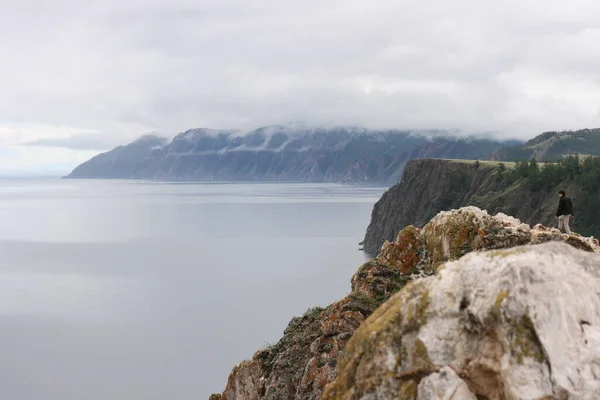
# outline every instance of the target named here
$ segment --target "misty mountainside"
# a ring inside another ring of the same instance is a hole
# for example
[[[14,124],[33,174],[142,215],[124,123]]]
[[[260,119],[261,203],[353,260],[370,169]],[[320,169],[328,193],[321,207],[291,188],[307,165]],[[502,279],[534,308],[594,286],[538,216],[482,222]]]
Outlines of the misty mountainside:
[[[574,208],[574,218],[570,226],[573,231],[590,236],[600,236],[600,171],[600,157],[577,158],[571,155],[556,163],[538,164],[534,161],[528,162],[506,163],[490,161],[478,161],[427,159],[413,160],[408,163],[400,182],[390,188],[375,205],[364,241],[364,250],[370,254],[377,254],[386,240],[393,240],[399,230],[408,225],[423,226],[438,212],[471,205],[479,207],[493,213],[503,212],[531,225],[540,224],[556,226],[555,216],[558,204],[558,190],[564,189],[572,200]]]
[[[118,147],[108,152],[97,155],[92,159],[76,168],[69,176],[75,178],[116,179],[134,175],[140,162],[150,156],[153,152],[163,148],[168,144],[168,139],[153,135],[145,135],[129,144]]]
[[[108,178],[193,181],[293,181],[380,184],[394,184],[399,180],[406,164],[411,159],[429,157],[461,159],[480,159],[488,156],[494,151],[513,142],[501,142],[493,140],[444,136],[444,132],[437,131],[428,135],[405,131],[371,131],[360,128],[307,128],[289,125],[279,125],[260,128],[243,135],[233,130],[192,129],[179,134],[169,143],[142,139],[99,155],[75,168],[67,178]]]
[[[600,156],[600,128],[594,129],[585,129],[574,131],[552,131],[541,134],[521,145],[517,145],[503,148],[494,151],[490,157],[491,160],[515,161],[522,160],[527,160],[534,158],[539,161],[554,160],[570,155],[591,155]]]

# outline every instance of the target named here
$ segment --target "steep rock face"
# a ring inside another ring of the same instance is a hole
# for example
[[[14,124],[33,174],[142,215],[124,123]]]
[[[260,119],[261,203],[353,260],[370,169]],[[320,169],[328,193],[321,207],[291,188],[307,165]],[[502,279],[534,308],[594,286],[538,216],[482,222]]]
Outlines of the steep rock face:
[[[398,291],[406,280],[400,273],[376,262],[371,262],[369,266],[372,278],[364,284],[377,291],[378,296],[371,296],[355,290],[349,296],[323,309],[314,307],[301,317],[292,319],[282,338],[277,344],[255,353],[252,359],[241,363],[232,370],[226,388],[222,394],[222,400],[289,399],[319,399],[326,384],[335,378],[338,355],[357,328],[374,309],[392,294]]]
[[[367,229],[364,241],[364,250],[370,254],[378,254],[385,240],[393,240],[397,232],[405,226],[410,225],[421,227],[440,211],[472,205],[485,209],[492,213],[503,213],[514,216],[526,223],[533,225],[540,223],[546,226],[556,226],[555,214],[558,203],[557,193],[558,188],[565,189],[573,201],[576,212],[593,212],[598,204],[577,201],[585,188],[578,186],[574,181],[566,180],[555,187],[539,189],[530,187],[527,181],[510,183],[503,179],[497,162],[471,162],[455,160],[427,159],[409,161],[399,183],[389,189],[375,205],[372,212],[371,221]],[[582,232],[590,236],[600,234],[593,228],[586,229],[583,221],[577,226],[577,219],[571,230],[578,231],[581,226]]]
[[[206,181],[299,181],[377,184],[392,184],[397,182],[408,160],[425,157],[483,158],[506,143],[480,139],[459,139],[440,136],[426,137],[418,133],[392,130],[382,131],[371,131],[359,128],[310,128],[292,125],[280,125],[260,128],[244,135],[232,130],[193,129],[182,133],[156,151],[145,153],[142,158],[136,154],[119,173],[119,167],[103,161],[112,160],[117,154],[121,159],[125,155],[120,148],[105,153],[79,166],[69,177],[78,178],[114,177],[118,178],[139,179]]]
[[[600,284],[600,258],[598,254],[580,251],[563,243],[553,242],[471,254],[441,267],[437,275],[413,282],[381,306],[360,327],[347,345],[338,365],[338,377],[326,389],[323,399],[417,399],[600,399],[600,307],[598,303],[598,288]]]
[[[440,211],[453,209],[467,204],[471,195],[494,173],[494,168],[488,165],[471,163],[464,163],[435,159],[411,160],[406,167],[399,183],[390,188],[374,206],[369,227],[367,229],[364,242],[364,250],[371,254],[377,254],[385,240],[392,240],[400,229],[408,225],[423,226],[435,215]]]
[[[221,398],[229,400],[268,399],[319,399],[326,385],[338,375],[336,367],[341,352],[354,332],[376,308],[414,279],[435,274],[444,261],[454,260],[469,252],[477,250],[509,248],[521,244],[561,241],[590,252],[600,252],[600,247],[597,240],[573,235],[569,237],[555,230],[539,226],[532,228],[513,218],[503,215],[492,216],[474,206],[440,213],[422,229],[409,226],[399,232],[395,242],[386,242],[379,256],[361,266],[351,279],[351,293],[345,298],[323,309],[317,308],[310,310],[302,317],[293,319],[277,344],[255,354],[251,360],[243,362],[233,369]],[[436,391],[436,381],[431,383],[431,391]],[[442,379],[451,380],[451,376],[445,374]]]

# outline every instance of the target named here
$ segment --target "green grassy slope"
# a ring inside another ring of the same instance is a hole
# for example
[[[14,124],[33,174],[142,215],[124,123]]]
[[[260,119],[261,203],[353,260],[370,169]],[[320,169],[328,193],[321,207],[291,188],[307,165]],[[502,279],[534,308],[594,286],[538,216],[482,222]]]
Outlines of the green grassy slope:
[[[528,160],[532,158],[539,160],[556,160],[568,155],[585,155],[600,156],[600,129],[584,129],[576,131],[560,131],[546,132],[530,140],[523,145],[507,147],[494,152],[491,157],[494,160],[503,160],[507,161]]]

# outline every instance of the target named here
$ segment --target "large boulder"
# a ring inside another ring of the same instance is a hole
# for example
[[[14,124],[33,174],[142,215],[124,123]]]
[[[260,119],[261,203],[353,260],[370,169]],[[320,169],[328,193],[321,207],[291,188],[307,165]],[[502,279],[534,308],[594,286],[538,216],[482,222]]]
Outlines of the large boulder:
[[[564,243],[554,242],[470,254],[440,267],[436,275],[412,282],[380,307],[362,324],[348,343],[338,365],[338,376],[326,389],[323,399],[412,399],[580,399],[600,399],[600,255],[575,249]]]

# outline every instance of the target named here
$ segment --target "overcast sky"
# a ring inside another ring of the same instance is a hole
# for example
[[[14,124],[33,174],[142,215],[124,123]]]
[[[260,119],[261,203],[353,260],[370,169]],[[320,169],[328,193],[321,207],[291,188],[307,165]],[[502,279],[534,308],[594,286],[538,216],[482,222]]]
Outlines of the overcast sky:
[[[570,129],[600,126],[600,3],[596,0],[547,1],[411,0],[107,0],[91,2],[76,0],[0,0],[0,171],[67,168],[100,151],[153,131],[169,136],[192,127],[247,128],[299,119],[308,123],[427,129],[434,128],[500,132],[506,137],[531,137],[545,130]]]

